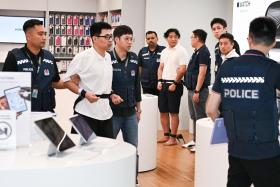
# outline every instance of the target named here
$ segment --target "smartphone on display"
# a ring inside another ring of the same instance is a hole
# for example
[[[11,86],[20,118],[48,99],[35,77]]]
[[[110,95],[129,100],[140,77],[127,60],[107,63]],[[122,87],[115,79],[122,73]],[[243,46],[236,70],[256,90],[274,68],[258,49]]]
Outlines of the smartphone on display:
[[[10,110],[13,110],[17,112],[22,112],[27,110],[28,109],[26,104],[25,99],[20,96],[20,86],[18,86],[16,87],[4,90],[4,93],[8,102],[8,103]]]
[[[35,121],[35,123],[48,139],[57,149],[57,151],[63,151],[70,148],[75,146],[74,142],[72,141],[64,131],[53,118],[47,118],[41,120]]]

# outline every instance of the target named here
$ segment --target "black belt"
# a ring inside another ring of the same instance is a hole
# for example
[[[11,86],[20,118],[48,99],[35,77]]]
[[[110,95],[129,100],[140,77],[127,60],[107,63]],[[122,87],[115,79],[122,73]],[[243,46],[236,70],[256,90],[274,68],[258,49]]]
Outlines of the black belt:
[[[160,83],[167,84],[171,84],[175,83],[176,85],[182,84],[184,82],[181,80],[177,83],[174,81],[176,80],[168,80],[162,79],[158,81],[162,82]]]
[[[96,96],[102,98],[102,99],[106,99],[110,98],[111,94],[99,94],[101,95],[96,94]]]

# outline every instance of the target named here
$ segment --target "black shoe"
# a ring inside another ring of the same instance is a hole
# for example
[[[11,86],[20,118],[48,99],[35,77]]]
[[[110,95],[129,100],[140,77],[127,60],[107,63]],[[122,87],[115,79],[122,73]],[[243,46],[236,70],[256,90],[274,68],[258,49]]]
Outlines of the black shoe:
[[[180,140],[184,140],[183,141],[185,145],[185,141],[184,138],[182,134],[177,134],[176,138],[180,143]]]

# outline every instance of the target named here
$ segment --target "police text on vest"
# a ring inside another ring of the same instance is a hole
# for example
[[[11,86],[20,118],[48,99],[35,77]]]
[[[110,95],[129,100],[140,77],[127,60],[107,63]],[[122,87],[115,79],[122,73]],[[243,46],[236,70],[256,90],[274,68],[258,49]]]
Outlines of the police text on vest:
[[[236,89],[224,89],[224,96],[225,98],[229,98],[246,99],[259,99],[259,90],[252,90]]]

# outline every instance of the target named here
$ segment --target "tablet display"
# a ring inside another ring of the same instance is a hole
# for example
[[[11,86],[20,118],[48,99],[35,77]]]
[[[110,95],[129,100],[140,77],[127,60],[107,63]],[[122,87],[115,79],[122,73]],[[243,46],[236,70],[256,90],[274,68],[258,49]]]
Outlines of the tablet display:
[[[27,110],[27,106],[25,102],[25,99],[20,96],[20,86],[16,86],[18,87],[11,88],[4,90],[4,93],[8,102],[8,103],[10,110],[13,110],[17,112],[22,112]]]
[[[96,137],[96,136],[94,132],[83,117],[79,115],[76,115],[72,117],[71,116],[70,120],[73,124],[73,128],[81,135],[85,142],[91,141],[89,140],[93,138],[95,137]]]
[[[41,120],[35,121],[35,123],[46,136],[54,145],[56,147],[58,151],[63,151],[72,147],[75,146],[74,142],[70,139],[64,131],[57,123],[53,118],[47,118]]]

